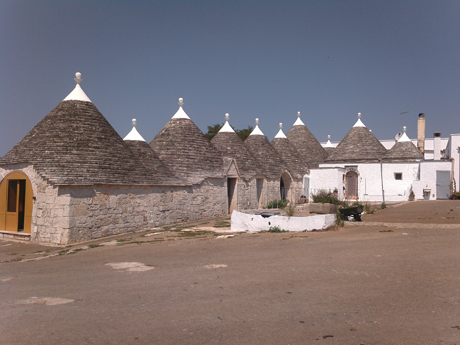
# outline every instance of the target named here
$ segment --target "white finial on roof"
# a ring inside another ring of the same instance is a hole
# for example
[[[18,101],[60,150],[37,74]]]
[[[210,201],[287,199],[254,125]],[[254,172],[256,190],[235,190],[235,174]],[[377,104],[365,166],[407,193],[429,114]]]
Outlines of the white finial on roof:
[[[179,98],[179,102],[178,103],[180,107],[176,113],[172,118],[173,119],[179,119],[181,118],[186,119],[190,119],[188,115],[185,112],[182,107],[184,105],[183,98]]]
[[[223,127],[218,131],[221,132],[235,132],[231,126],[230,127],[228,120],[229,122],[229,113],[226,113],[225,116],[226,122]]]
[[[250,135],[264,135],[262,131],[260,130],[258,124],[259,126],[259,119],[257,118],[256,117],[255,122],[256,126],[252,132],[251,131]]]
[[[406,126],[404,126],[403,129],[403,133],[399,140],[396,142],[409,142],[411,141],[409,137],[407,136],[406,131]]]
[[[74,78],[77,84],[73,91],[62,101],[66,101],[73,100],[81,101],[92,102],[91,101],[82,89],[80,85],[80,83],[84,80],[82,79],[81,78],[81,74],[82,73],[78,72],[75,74],[76,78]]]
[[[78,72],[74,75],[77,77],[73,79],[78,83],[76,84],[80,84],[83,80],[82,78],[81,80],[81,74],[82,73]]]
[[[137,121],[136,119],[132,119],[132,124],[133,128],[131,130],[128,134],[123,140],[141,141],[145,141],[145,140],[139,133],[135,127],[137,126]]]
[[[305,125],[301,119],[300,118],[300,111],[297,112],[297,117],[298,117],[294,124],[293,123],[294,127],[296,125],[302,125],[306,126]]]
[[[287,140],[287,138],[284,133],[282,129],[283,128],[283,124],[281,123],[279,123],[279,128],[280,128],[276,136],[274,137],[277,138],[284,138],[282,139],[286,138]]]
[[[353,127],[366,127],[361,120],[361,113],[358,113],[358,120]]]
[[[328,137],[328,141],[330,141],[331,136],[329,134]]]
[[[328,140],[324,147],[334,147],[330,140],[331,136],[329,134],[328,136]]]

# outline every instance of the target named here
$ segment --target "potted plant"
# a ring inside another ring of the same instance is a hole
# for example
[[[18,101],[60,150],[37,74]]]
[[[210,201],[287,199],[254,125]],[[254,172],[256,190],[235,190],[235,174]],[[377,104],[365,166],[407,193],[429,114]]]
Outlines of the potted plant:
[[[409,194],[409,201],[414,201],[415,197],[415,195],[413,191],[412,186],[411,186]]]

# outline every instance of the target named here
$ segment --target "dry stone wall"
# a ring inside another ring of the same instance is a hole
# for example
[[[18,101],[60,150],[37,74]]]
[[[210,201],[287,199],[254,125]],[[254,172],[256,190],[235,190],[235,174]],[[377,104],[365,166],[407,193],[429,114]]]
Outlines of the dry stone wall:
[[[69,217],[70,229],[68,243],[78,242],[113,235],[176,223],[219,216],[226,214],[227,206],[225,179],[208,179],[198,186],[188,187],[114,186],[72,187],[61,187],[59,193],[70,197]]]
[[[78,242],[175,223],[214,217],[227,214],[227,196],[226,179],[206,179],[201,184],[187,187],[120,186],[105,185],[89,186],[53,186],[40,176],[31,166],[16,165],[11,169],[0,168],[0,181],[11,172],[20,171],[26,174],[31,182],[34,196],[32,219],[31,240],[35,242],[55,244],[65,244]]]
[[[263,208],[267,206],[268,203],[274,200],[278,200],[281,198],[280,189],[280,183],[279,179],[263,179],[260,197],[259,199],[257,195],[257,178],[253,178],[248,181],[239,180],[237,186],[237,194],[238,210],[243,210]],[[302,180],[293,180],[290,185],[290,189],[288,195],[288,199],[297,203],[299,201],[302,194]]]

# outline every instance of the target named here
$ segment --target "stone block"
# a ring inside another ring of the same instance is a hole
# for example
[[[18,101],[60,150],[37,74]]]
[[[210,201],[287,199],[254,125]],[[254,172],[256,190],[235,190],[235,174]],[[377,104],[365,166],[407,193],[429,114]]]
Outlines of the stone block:
[[[310,213],[325,214],[333,214],[337,213],[338,206],[333,204],[323,203],[325,204],[319,203],[312,203],[309,205],[310,209]]]
[[[58,205],[70,205],[71,197],[67,196],[59,196],[58,198],[57,196],[55,203]]]
[[[87,216],[88,212],[88,206],[86,205],[80,205],[76,206],[71,206],[70,211],[70,216]]]

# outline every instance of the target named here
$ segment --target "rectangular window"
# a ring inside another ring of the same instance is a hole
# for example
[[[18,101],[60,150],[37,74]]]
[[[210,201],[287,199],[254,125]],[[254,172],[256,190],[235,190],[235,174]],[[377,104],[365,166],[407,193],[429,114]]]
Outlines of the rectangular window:
[[[394,173],[395,179],[396,180],[402,180],[402,173]]]
[[[8,199],[7,212],[16,212],[17,200],[17,180],[9,180],[8,187]]]

